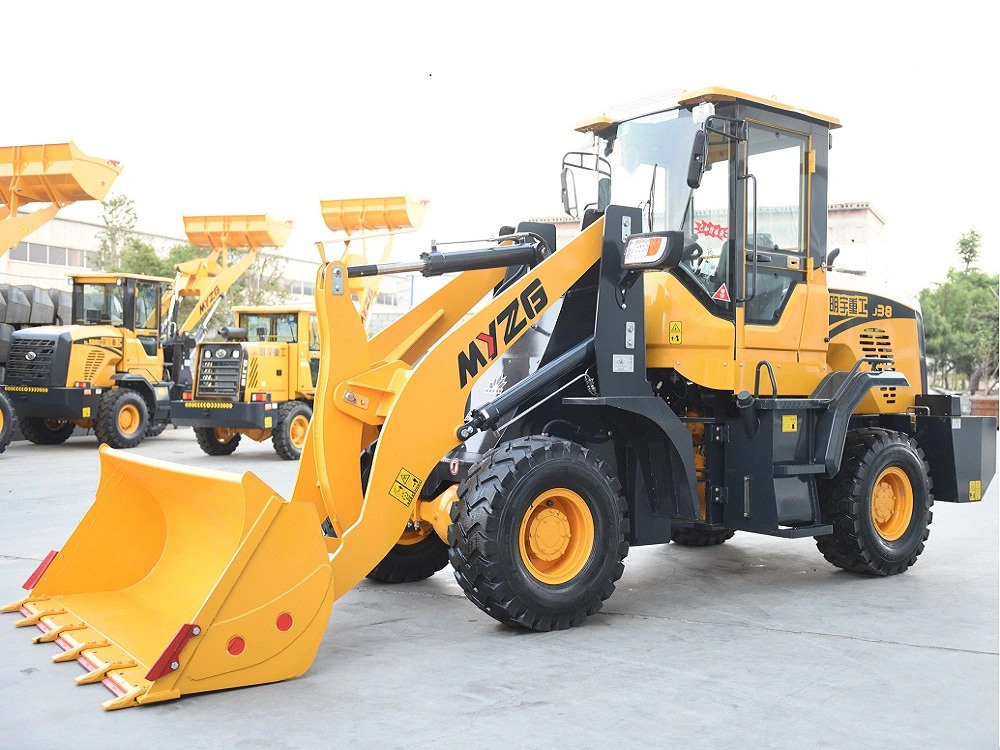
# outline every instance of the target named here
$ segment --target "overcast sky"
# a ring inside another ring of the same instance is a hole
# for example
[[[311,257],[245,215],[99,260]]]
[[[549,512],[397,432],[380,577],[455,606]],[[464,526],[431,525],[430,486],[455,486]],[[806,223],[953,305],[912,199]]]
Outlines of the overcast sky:
[[[314,259],[313,242],[329,236],[319,214],[319,199],[402,193],[431,200],[423,233],[397,245],[399,256],[414,256],[432,236],[440,240],[484,236],[528,216],[559,215],[559,166],[563,152],[583,145],[573,124],[610,107],[670,89],[719,85],[767,96],[842,119],[831,156],[830,201],[869,201],[887,222],[887,267],[911,291],[944,277],[959,237],[974,226],[983,236],[983,268],[998,270],[997,147],[989,140],[996,128],[996,41],[978,3],[929,4],[730,2],[551,3],[535,2],[265,2],[223,3],[15,2],[5,12],[5,76],[0,146],[72,140],[88,155],[120,160],[125,167],[113,190],[134,199],[142,230],[182,236],[182,213],[265,213],[295,222],[288,252]],[[97,221],[100,207],[78,203],[64,215]]]

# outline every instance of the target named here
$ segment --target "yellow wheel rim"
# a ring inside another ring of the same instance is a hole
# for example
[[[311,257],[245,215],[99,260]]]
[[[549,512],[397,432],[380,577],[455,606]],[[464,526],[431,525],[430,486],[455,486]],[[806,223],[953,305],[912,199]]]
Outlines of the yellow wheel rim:
[[[230,428],[214,428],[213,432],[213,436],[216,442],[220,444],[226,444],[237,434],[237,430]]]
[[[1,435],[4,428],[4,425],[5,421],[3,412],[0,409],[0,433]]]
[[[594,545],[595,534],[593,517],[589,507],[582,497],[574,491],[563,488],[554,488],[539,495],[528,508],[521,522],[518,542],[522,561],[531,575],[541,582],[553,585],[565,583],[580,573],[590,558]]]
[[[289,434],[292,445],[296,448],[301,450],[304,444],[309,424],[309,418],[304,415],[300,414],[293,418],[289,426]]]
[[[141,420],[140,413],[137,407],[132,404],[126,404],[120,410],[117,416],[117,423],[119,428],[123,434],[128,435],[133,434],[138,428]]]
[[[879,475],[874,484],[871,496],[871,513],[873,522],[877,532],[885,541],[893,541],[898,539],[904,534],[910,523],[913,514],[914,496],[913,489],[909,478],[903,470],[897,467],[888,467]]]

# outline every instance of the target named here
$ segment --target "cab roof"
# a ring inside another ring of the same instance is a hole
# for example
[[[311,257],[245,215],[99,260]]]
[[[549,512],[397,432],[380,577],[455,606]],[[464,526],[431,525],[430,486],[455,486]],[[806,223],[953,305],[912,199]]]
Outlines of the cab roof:
[[[841,124],[839,119],[800,108],[771,99],[723,87],[712,86],[680,92],[672,103],[666,100],[659,101],[659,106],[650,106],[653,102],[646,100],[646,111],[630,112],[627,117],[615,117],[613,111],[582,121],[576,125],[575,130],[579,132],[592,132],[598,135],[620,122],[667,109],[675,105],[689,107],[703,102],[720,103],[743,101],[797,114],[827,125],[831,129],[839,128]]]
[[[174,280],[169,278],[126,273],[116,273],[94,272],[92,273],[74,273],[69,275],[70,279],[75,283],[106,283],[115,281],[119,279],[133,279],[141,281],[156,282],[172,284]]]
[[[288,304],[265,306],[234,306],[231,312],[239,314],[252,314],[295,313],[303,312],[312,313],[316,311],[314,305],[290,303]]]

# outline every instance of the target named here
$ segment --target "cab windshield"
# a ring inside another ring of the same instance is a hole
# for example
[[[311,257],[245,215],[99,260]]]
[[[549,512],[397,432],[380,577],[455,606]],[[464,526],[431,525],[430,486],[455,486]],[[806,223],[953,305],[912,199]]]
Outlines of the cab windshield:
[[[296,313],[286,313],[264,314],[251,313],[242,315],[242,322],[247,330],[248,340],[253,341],[296,343],[298,339],[297,332],[298,317]]]
[[[709,133],[706,169],[699,189],[688,187],[687,179],[695,133],[701,128],[687,109],[675,109],[652,114],[619,123],[614,136],[606,141],[602,152],[611,166],[610,204],[642,208],[642,232],[680,230],[685,234],[685,249],[678,269],[712,308],[727,309],[730,301],[727,262],[729,234],[729,195],[730,167],[734,147],[731,140],[714,132]]]
[[[103,325],[122,326],[124,318],[124,306],[123,301],[124,287],[113,283],[86,283],[73,286],[73,315],[74,323],[78,325]]]
[[[615,136],[606,142],[604,154],[611,166],[611,204],[638,207],[643,209],[643,231],[685,230],[686,215],[692,192],[686,182],[694,135],[700,126],[694,124],[691,113],[685,110],[669,110],[626,121],[619,125]]]

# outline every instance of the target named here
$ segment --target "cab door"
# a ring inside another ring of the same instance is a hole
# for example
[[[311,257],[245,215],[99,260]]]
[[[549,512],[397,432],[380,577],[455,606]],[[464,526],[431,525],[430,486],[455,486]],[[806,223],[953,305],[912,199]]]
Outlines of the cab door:
[[[828,298],[821,274],[813,272],[810,248],[810,200],[815,161],[813,136],[808,133],[748,118],[747,139],[743,145],[745,173],[739,177],[746,216],[739,240],[743,248],[739,255],[743,265],[736,315],[737,390],[754,390],[755,372],[760,361],[771,363],[780,396],[808,396],[825,374],[826,345],[825,338]],[[761,372],[760,395],[769,395],[772,387],[765,371]]]

